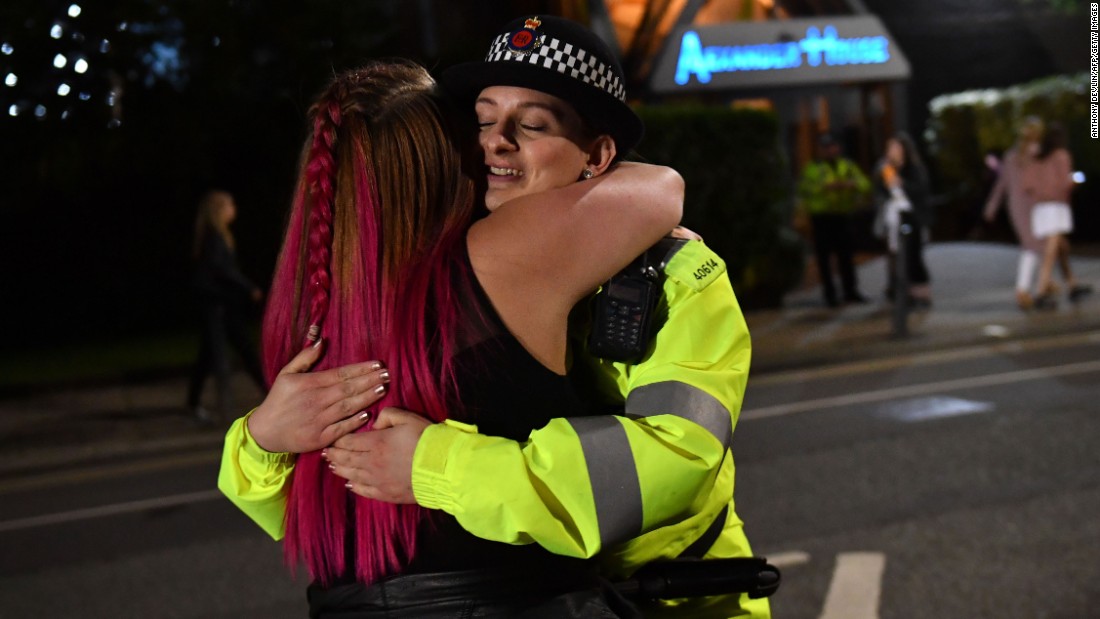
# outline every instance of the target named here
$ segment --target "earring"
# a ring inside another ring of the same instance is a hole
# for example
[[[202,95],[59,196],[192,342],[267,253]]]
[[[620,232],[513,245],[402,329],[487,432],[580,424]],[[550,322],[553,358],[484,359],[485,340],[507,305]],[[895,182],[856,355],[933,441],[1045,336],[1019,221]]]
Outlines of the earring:
[[[585,168],[582,173],[582,177],[587,180],[593,178],[594,174],[594,173],[591,169]]]

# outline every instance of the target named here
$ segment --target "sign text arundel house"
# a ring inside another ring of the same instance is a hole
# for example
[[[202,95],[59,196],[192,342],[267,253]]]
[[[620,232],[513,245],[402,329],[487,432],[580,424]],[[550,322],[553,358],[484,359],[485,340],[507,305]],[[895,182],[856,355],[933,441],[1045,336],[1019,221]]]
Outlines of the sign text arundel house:
[[[910,68],[905,55],[876,16],[864,15],[729,22],[717,24],[680,26],[671,33],[650,77],[650,86],[654,92],[665,93],[699,91],[740,91],[778,87],[902,80],[909,79]]]
[[[805,37],[798,41],[754,45],[728,46],[715,45],[704,47],[696,31],[688,30],[682,36],[675,77],[676,84],[685,85],[693,74],[701,84],[709,83],[713,73],[790,69],[807,65],[811,67],[872,64],[884,64],[890,59],[889,40],[884,36],[845,38],[838,36],[835,26],[827,25],[821,30],[814,26],[807,27]]]

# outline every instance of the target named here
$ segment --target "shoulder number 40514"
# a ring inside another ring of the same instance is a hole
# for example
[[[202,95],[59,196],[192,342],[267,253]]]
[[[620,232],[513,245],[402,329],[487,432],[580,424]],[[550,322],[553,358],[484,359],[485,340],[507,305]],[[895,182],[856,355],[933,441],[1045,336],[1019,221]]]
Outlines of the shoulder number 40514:
[[[710,274],[719,267],[718,263],[712,259],[710,259],[697,269],[696,268],[694,275],[697,280],[703,280]]]

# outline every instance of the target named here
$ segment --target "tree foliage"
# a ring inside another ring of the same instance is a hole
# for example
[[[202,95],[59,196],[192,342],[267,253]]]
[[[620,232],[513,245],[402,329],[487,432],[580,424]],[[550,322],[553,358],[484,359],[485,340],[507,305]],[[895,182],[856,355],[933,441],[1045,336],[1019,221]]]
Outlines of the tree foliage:
[[[686,184],[684,224],[701,234],[709,245],[726,261],[729,274],[742,304],[747,307],[779,306],[783,296],[801,280],[803,264],[801,243],[788,225],[791,218],[790,182],[786,177],[786,161],[778,140],[778,123],[774,113],[698,105],[641,107],[640,113],[646,124],[646,135],[638,152],[647,160],[672,166],[681,172]]]

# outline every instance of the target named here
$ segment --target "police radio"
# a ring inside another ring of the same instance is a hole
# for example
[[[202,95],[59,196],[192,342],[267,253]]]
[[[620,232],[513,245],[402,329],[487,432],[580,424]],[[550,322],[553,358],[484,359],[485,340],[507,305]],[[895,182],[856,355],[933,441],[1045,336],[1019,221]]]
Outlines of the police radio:
[[[643,254],[630,265],[611,278],[594,298],[591,330],[588,343],[589,353],[595,356],[613,361],[636,362],[646,353],[650,339],[653,314],[661,292],[659,271],[649,264],[648,252]]]

